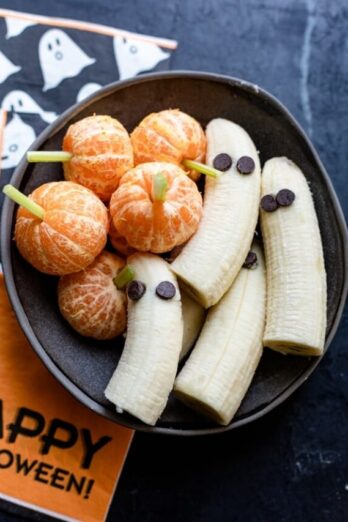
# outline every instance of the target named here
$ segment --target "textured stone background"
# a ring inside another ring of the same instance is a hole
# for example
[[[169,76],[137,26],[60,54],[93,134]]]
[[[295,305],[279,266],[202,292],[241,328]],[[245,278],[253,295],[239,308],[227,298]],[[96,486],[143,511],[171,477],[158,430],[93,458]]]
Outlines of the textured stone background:
[[[187,439],[136,434],[111,510],[109,520],[117,522],[155,522],[159,521],[198,522],[222,521],[233,522],[345,522],[348,517],[348,311],[346,310],[340,329],[327,355],[306,384],[285,404],[263,419],[248,427],[221,436]],[[179,46],[172,59],[172,68],[211,71],[233,75],[255,82],[277,96],[289,109],[309,133],[331,177],[348,217],[348,5],[346,0],[149,0],[61,0],[57,2],[45,0],[2,0],[0,6],[24,11],[89,20],[149,34],[178,39]],[[19,515],[0,513],[0,521],[19,520]]]

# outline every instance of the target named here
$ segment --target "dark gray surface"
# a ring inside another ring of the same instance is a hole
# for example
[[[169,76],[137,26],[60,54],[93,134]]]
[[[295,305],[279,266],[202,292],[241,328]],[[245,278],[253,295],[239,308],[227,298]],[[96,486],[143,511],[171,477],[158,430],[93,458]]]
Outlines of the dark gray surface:
[[[112,521],[142,522],[173,521],[207,522],[212,520],[234,522],[313,522],[346,522],[348,510],[348,385],[348,357],[347,352],[348,314],[346,310],[340,329],[328,353],[306,385],[289,401],[266,418],[247,428],[224,435],[191,440],[183,440],[137,434],[118,488],[110,515]],[[174,0],[166,5],[160,0],[134,1],[91,0],[50,2],[43,0],[30,1],[2,0],[2,6],[45,14],[70,16],[179,39],[180,45],[172,60],[173,67],[207,70],[244,77],[268,89],[280,98],[311,134],[339,195],[347,217],[348,103],[348,47],[347,40],[348,8],[346,0],[309,2],[293,0],[240,1],[216,0]],[[2,515],[1,520],[18,520],[18,516]]]

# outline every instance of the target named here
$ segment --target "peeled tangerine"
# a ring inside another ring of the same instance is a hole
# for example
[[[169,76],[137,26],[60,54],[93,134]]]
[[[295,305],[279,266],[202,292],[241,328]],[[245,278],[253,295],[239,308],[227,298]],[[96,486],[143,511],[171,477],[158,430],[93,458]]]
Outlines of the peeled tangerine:
[[[170,162],[179,165],[185,160],[192,160],[200,162],[204,161],[206,150],[206,140],[204,132],[201,126],[195,119],[183,112],[177,109],[171,110],[164,110],[157,113],[152,113],[143,119],[131,134],[131,138],[134,154],[134,161],[135,165],[147,162],[159,161]],[[195,171],[191,171],[189,176],[193,179],[198,179],[199,173]]]
[[[125,260],[104,250],[88,268],[75,274],[66,275],[60,279],[58,287],[58,302],[61,313],[74,329],[82,335],[101,340],[111,339],[122,333],[126,327],[126,296],[124,291],[118,290],[113,280],[124,266]]]
[[[68,129],[63,141],[63,150],[72,154],[71,159],[63,164],[65,179],[79,183],[90,189],[104,201],[108,201],[118,186],[121,176],[127,171],[133,167],[133,152],[130,138],[126,130],[118,120],[106,115],[94,115],[83,119],[71,125]]]
[[[75,183],[63,181],[47,183],[34,190],[28,198],[42,208],[42,219],[36,216],[28,210],[20,206],[17,215],[15,230],[15,238],[18,249],[23,257],[39,271],[52,275],[63,275],[79,271],[87,267],[103,249],[106,243],[108,227],[108,219],[106,207],[95,194],[86,188]]]
[[[202,215],[202,198],[195,183],[176,165],[169,163],[154,162],[140,165],[126,173],[121,179],[119,188],[113,195],[110,202],[110,214],[117,232],[126,239],[128,245],[140,251],[158,253],[168,252],[177,245],[181,244],[188,240],[196,231]]]

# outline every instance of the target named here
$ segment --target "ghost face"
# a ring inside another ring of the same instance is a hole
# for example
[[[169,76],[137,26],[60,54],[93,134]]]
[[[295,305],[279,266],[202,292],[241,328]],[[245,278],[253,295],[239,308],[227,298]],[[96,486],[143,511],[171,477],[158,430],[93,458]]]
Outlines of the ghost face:
[[[56,29],[50,29],[44,33],[39,42],[39,58],[44,81],[43,91],[57,87],[64,79],[75,77],[87,66],[95,62],[95,59],[90,58],[83,52],[67,34],[60,30]]]
[[[21,118],[16,113],[11,121],[6,126],[4,130],[3,141],[3,148],[1,158],[1,169],[7,169],[16,167],[23,156],[36,137],[32,127],[23,122]]]
[[[21,70],[21,67],[14,65],[1,51],[0,53],[0,83],[2,83],[11,75]]]
[[[155,44],[148,42],[116,36],[114,39],[114,51],[117,64],[119,70],[120,80],[135,76],[142,71],[147,71],[152,69],[160,62],[168,58],[170,54],[164,51]]]
[[[44,111],[36,102],[32,97],[25,92],[20,90],[15,90],[8,93],[4,98],[2,102],[2,108],[8,111],[30,113],[35,114],[39,114],[44,121],[51,123],[57,116],[55,112]]]

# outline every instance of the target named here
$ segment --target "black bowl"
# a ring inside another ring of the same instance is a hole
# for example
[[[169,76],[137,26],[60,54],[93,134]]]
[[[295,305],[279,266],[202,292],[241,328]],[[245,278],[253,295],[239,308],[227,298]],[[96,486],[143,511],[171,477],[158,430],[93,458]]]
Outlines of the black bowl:
[[[242,126],[250,133],[260,152],[262,163],[274,156],[287,156],[300,166],[310,183],[319,220],[323,243],[328,282],[328,320],[326,349],[336,332],[347,292],[347,232],[342,212],[329,178],[313,147],[296,121],[276,99],[258,87],[236,79],[218,75],[193,72],[175,72],[146,75],[130,80],[109,85],[67,111],[45,130],[32,145],[32,149],[53,150],[61,148],[62,139],[70,123],[92,114],[108,114],[118,118],[130,132],[144,116],[151,112],[167,108],[179,108],[193,116],[205,126],[214,117],[229,118]],[[19,322],[31,344],[45,364],[60,382],[76,397],[91,409],[119,423],[139,430],[184,435],[203,434],[226,431],[257,419],[285,400],[303,383],[318,364],[320,358],[302,358],[282,355],[266,350],[248,393],[232,423],[226,427],[219,427],[189,410],[172,397],[156,427],[149,427],[132,417],[118,414],[102,394],[118,361],[123,343],[121,338],[108,342],[98,342],[83,338],[72,330],[59,313],[56,296],[57,279],[46,276],[34,270],[19,255],[12,240],[15,211],[15,205],[7,199],[2,210],[1,247],[2,262],[8,292]],[[23,159],[13,175],[12,183],[27,194],[43,183],[62,179],[62,167],[58,164],[46,164],[30,165]]]

